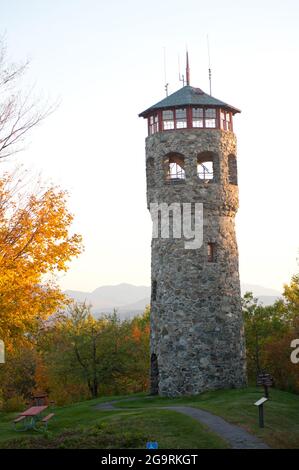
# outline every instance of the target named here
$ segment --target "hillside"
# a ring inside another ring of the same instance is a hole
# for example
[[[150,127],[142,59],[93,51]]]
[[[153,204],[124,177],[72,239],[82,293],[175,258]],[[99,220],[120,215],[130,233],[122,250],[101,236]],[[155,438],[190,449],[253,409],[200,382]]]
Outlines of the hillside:
[[[150,286],[136,286],[131,284],[124,283],[116,285],[109,285],[101,286],[91,292],[86,292],[70,290],[64,292],[74,299],[81,302],[85,301],[93,306],[93,311],[96,316],[102,313],[111,313],[115,307],[122,317],[129,317],[143,312],[145,308],[150,302]],[[271,305],[281,294],[277,291],[257,285],[249,284],[241,284],[242,295],[248,291],[252,292],[265,305]]]

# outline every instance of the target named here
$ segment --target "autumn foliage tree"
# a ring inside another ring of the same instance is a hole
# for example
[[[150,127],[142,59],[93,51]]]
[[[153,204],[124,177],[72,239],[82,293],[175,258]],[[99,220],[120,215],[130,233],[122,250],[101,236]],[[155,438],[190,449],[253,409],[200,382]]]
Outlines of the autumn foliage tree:
[[[81,236],[68,234],[73,217],[66,208],[66,192],[53,187],[30,192],[16,173],[12,174],[0,174],[0,337],[5,343],[6,350],[10,351],[17,342],[28,340],[38,318],[44,318],[52,313],[64,303],[65,298],[53,281],[53,274],[67,269],[67,262],[81,252]],[[22,85],[22,78],[28,68],[28,62],[17,64],[9,61],[5,41],[3,36],[0,40],[0,159],[6,158],[23,149],[26,137],[30,131],[54,110],[55,106],[42,105],[32,96],[32,90],[26,91]]]
[[[6,363],[0,370],[0,399],[17,393],[27,395],[35,382],[36,367],[41,361],[35,348],[34,335],[41,321],[51,315],[68,302],[55,281],[56,273],[66,270],[72,257],[77,256],[82,250],[80,235],[69,233],[73,218],[66,206],[67,192],[52,186],[40,187],[36,190],[30,189],[16,171],[10,174],[1,172],[0,179],[0,339],[4,340],[6,352]],[[26,138],[30,131],[48,116],[56,107],[33,97],[33,91],[23,87],[22,79],[28,68],[28,61],[21,64],[11,62],[8,57],[5,41],[1,36],[0,41],[0,157],[1,161],[24,149]]]
[[[82,249],[81,236],[77,234],[70,234],[70,228],[73,218],[66,205],[67,193],[53,186],[33,194],[27,194],[22,186],[22,180],[16,179],[16,175],[4,174],[0,180],[0,338],[4,340],[7,349],[12,348],[17,342],[28,341],[29,333],[34,331],[39,319],[47,317],[52,314],[64,304],[66,299],[55,282],[55,273],[66,270],[71,257],[78,256]]]
[[[247,353],[247,365],[249,380],[255,384],[257,374],[263,369],[268,371],[273,376],[275,384],[278,388],[299,393],[299,365],[292,363],[291,358],[292,349],[291,344],[293,340],[299,338],[299,275],[294,275],[291,280],[290,284],[284,286],[283,298],[277,301],[272,306],[265,306],[258,304],[257,299],[254,299],[252,295],[248,293],[244,296],[243,303],[243,310],[245,322],[246,343]]]

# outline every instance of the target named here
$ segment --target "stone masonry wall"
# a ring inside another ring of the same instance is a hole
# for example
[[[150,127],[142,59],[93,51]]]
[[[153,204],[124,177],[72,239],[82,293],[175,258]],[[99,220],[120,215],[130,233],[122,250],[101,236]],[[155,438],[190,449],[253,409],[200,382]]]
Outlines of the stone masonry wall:
[[[221,388],[241,387],[246,384],[245,350],[241,306],[238,258],[234,219],[238,206],[238,185],[229,183],[228,164],[228,157],[236,154],[236,140],[233,133],[218,130],[198,129],[196,130],[169,131],[149,136],[146,142],[147,176],[147,195],[148,205],[152,202],[165,202],[169,204],[176,202],[202,202],[204,210],[204,222],[203,245],[200,249],[185,249],[183,239],[164,239],[158,238],[152,240],[152,282],[156,282],[155,297],[151,304],[151,351],[155,366],[152,379],[152,388],[158,391],[160,395],[174,396],[199,393],[205,390]],[[184,156],[186,179],[182,182],[165,182],[164,158],[170,152],[180,153]],[[214,152],[214,181],[201,181],[197,175],[197,158],[200,152]],[[207,243],[215,243],[215,262],[208,262]]]

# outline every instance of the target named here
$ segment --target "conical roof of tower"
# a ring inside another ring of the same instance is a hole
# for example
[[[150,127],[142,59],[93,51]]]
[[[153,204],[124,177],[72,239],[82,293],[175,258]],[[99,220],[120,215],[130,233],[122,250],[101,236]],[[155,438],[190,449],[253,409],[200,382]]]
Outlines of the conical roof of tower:
[[[215,106],[230,110],[233,114],[241,112],[240,110],[222,101],[215,98],[210,95],[205,93],[199,88],[197,88],[187,85],[178,90],[144,111],[138,115],[141,117],[146,117],[150,113],[155,110],[168,108],[173,107],[180,107],[189,105],[200,106]]]

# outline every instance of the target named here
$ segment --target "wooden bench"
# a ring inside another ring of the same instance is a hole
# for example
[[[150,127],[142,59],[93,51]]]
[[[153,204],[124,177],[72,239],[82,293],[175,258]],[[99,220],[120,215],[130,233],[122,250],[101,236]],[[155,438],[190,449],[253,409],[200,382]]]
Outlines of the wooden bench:
[[[51,413],[49,414],[41,420],[43,424],[45,424],[47,430],[48,423],[51,418],[56,414],[53,413]]]
[[[17,424],[18,423],[22,421],[27,417],[25,416],[19,416],[13,421],[15,429],[17,430],[16,426]]]
[[[25,419],[27,417],[25,416],[21,416],[17,417],[14,421],[14,423],[17,423]]]

